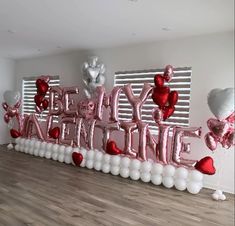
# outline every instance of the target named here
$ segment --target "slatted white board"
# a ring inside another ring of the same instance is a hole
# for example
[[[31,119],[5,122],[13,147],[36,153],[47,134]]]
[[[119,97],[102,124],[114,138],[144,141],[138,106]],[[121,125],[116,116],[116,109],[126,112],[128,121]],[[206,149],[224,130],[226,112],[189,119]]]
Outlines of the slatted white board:
[[[186,67],[182,68],[174,68],[174,75],[172,79],[169,83],[165,83],[165,85],[170,87],[171,91],[176,90],[179,94],[179,99],[175,107],[176,107],[174,114],[168,119],[162,123],[169,125],[180,126],[185,127],[189,126],[190,95],[191,83],[192,71],[191,67]],[[154,86],[154,76],[157,74],[163,74],[164,69],[156,69],[154,70],[132,71],[116,72],[114,80],[114,86],[123,86],[129,83],[131,84],[133,89],[134,95],[139,95],[145,82]],[[152,118],[152,109],[158,106],[152,101],[151,94],[143,106],[142,111],[142,120],[149,124],[149,128],[153,133],[157,133],[157,129],[156,124]],[[132,119],[132,108],[126,97],[124,93],[121,92],[119,102],[119,111],[118,115],[120,120],[128,120],[128,121]]]

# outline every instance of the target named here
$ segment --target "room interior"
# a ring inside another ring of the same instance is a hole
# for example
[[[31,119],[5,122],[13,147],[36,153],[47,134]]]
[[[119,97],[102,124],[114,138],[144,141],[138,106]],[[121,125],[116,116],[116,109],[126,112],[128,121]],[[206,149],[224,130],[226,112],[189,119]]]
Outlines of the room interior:
[[[223,1],[219,0],[212,1],[182,0],[176,1],[164,0],[122,0],[118,1],[110,0],[45,0],[41,1],[33,0],[0,0],[0,104],[6,102],[4,95],[6,91],[18,91],[21,95],[21,106],[18,113],[26,114],[24,101],[27,96],[24,85],[28,78],[34,78],[33,86],[41,76],[59,76],[59,87],[77,87],[80,100],[86,98],[83,65],[96,55],[99,63],[105,67],[103,86],[108,94],[116,87],[118,73],[124,76],[132,73],[135,78],[126,83],[135,84],[139,74],[152,72],[152,84],[155,84],[153,71],[162,72],[167,64],[174,68],[173,80],[184,68],[190,68],[190,87],[189,91],[187,127],[200,128],[200,138],[189,137],[190,152],[182,155],[188,159],[201,160],[206,156],[213,160],[216,171],[213,175],[203,174],[203,186],[194,195],[187,186],[182,192],[174,185],[167,187],[166,183],[156,186],[153,181],[145,179],[140,176],[134,180],[128,173],[127,177],[104,170],[97,170],[92,166],[76,164],[73,158],[67,163],[51,157],[39,156],[20,149],[21,142],[25,146],[32,141],[36,146],[35,137],[30,138],[23,135],[16,139],[11,137],[9,132],[11,128],[5,119],[6,109],[1,106],[0,115],[0,225],[8,226],[29,225],[204,225],[234,225],[234,137],[230,149],[225,149],[220,140],[214,150],[210,150],[204,138],[209,131],[207,119],[216,118],[208,103],[208,95],[212,89],[234,88],[234,1],[230,0]],[[124,154],[124,130],[120,129],[117,133],[110,134]],[[101,131],[96,131],[94,139],[94,149],[88,147],[86,153],[96,149],[102,150],[103,135]],[[217,190],[221,190],[226,198],[217,200],[213,194]],[[134,148],[138,148],[138,139],[139,131],[134,131]],[[140,165],[145,161],[149,163],[153,169],[154,161],[141,158]],[[181,163],[173,169],[184,168]],[[70,145],[65,145],[65,151],[70,148]],[[191,172],[191,168],[187,168],[187,174]],[[58,144],[62,145],[58,137]],[[48,140],[41,140],[41,144]],[[73,144],[73,148],[78,148]],[[13,147],[8,146],[12,143]]]

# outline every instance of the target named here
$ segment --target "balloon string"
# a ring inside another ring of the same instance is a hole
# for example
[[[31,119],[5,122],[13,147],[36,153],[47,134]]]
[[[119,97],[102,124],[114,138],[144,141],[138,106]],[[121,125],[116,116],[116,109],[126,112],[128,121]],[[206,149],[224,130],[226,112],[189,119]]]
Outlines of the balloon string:
[[[222,152],[223,154],[222,158],[219,158],[219,165],[218,163],[219,167],[218,174],[217,189],[220,189],[221,191],[221,178],[223,171],[223,167],[227,154],[227,152],[224,148]]]

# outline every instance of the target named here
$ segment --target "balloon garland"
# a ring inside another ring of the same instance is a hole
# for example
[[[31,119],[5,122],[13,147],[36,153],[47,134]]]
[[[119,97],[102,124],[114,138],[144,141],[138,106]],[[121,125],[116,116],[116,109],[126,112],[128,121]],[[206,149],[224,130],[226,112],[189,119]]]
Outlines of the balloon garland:
[[[127,84],[122,87],[114,87],[112,91],[108,94],[103,86],[99,86],[104,83],[104,73],[105,69],[103,64],[98,64],[98,57],[93,57],[89,61],[84,63],[83,67],[86,99],[78,100],[79,91],[78,87],[49,87],[49,76],[41,76],[36,80],[37,93],[34,98],[36,105],[35,109],[38,114],[48,108],[48,113],[46,119],[46,123],[42,126],[36,114],[32,114],[21,120],[22,126],[19,134],[11,132],[11,135],[17,139],[16,149],[22,150],[27,153],[42,157],[51,158],[60,162],[73,163],[78,166],[97,169],[105,173],[111,172],[114,175],[120,175],[125,178],[129,177],[134,180],[140,179],[145,182],[151,181],[155,184],[162,184],[166,187],[170,188],[175,185],[178,190],[187,190],[191,193],[195,194],[199,192],[201,188],[202,174],[198,171],[212,175],[215,171],[213,163],[208,156],[199,161],[183,158],[182,153],[190,153],[190,144],[183,141],[185,137],[201,138],[201,128],[195,127],[184,128],[172,126],[173,135],[169,143],[171,126],[166,125],[162,122],[166,120],[174,113],[178,98],[178,91],[172,91],[163,83],[172,81],[173,73],[173,66],[167,65],[163,74],[159,74],[154,77],[154,87],[147,83],[143,86],[139,96],[135,95],[131,84]],[[159,131],[158,138],[154,137],[149,130],[148,124],[142,121],[141,109],[144,104],[150,95],[157,107],[153,109],[152,114]],[[128,120],[119,120],[118,113],[118,107],[119,97],[121,92],[125,95],[132,108],[132,119]],[[123,129],[124,144],[123,148],[118,147],[114,139],[112,139],[112,132]],[[95,151],[94,139],[97,133],[97,129],[101,130],[102,134],[102,144],[103,150]],[[138,142],[137,148],[134,148],[134,132],[137,132]],[[103,113],[104,109],[109,109],[109,117],[104,117]],[[59,122],[54,122],[54,116],[59,116]],[[194,181],[187,180],[189,172]],[[3,104],[4,110],[8,109],[6,104]],[[48,91],[49,99],[45,98]],[[221,135],[229,137],[227,133]],[[4,117],[7,122],[8,115]],[[34,140],[35,136],[38,140]]]

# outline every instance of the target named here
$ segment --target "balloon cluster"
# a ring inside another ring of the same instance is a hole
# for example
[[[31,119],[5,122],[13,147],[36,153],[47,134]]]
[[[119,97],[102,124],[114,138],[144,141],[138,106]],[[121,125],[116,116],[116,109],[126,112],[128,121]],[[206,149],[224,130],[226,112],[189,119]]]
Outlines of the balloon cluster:
[[[108,154],[101,150],[93,149],[89,149],[67,146],[43,142],[33,139],[16,138],[16,143],[15,150],[21,152],[36,156],[42,157],[63,163],[69,164],[73,164],[77,166],[84,167],[105,173],[109,173],[113,175],[119,175],[124,178],[129,178],[132,180],[140,180],[145,183],[149,183],[150,182],[155,185],[162,185],[167,188],[172,188],[174,187],[178,190],[182,191],[187,190],[190,194],[195,194],[199,193],[203,185],[203,174],[196,170],[183,167],[178,167],[167,164],[154,163],[153,161],[141,161],[138,159],[134,159],[124,155],[114,155]]]
[[[2,104],[3,108],[6,112],[4,115],[4,120],[8,125],[8,126],[10,129],[10,133],[12,137],[12,138],[16,138],[22,135],[21,134],[22,119],[19,113],[19,109],[21,104],[21,97],[19,92],[17,91],[5,91],[4,94],[4,98],[5,102],[3,103]],[[19,126],[17,130],[13,128],[13,118],[15,118],[18,123]]]
[[[209,93],[208,98],[208,104],[213,114],[215,115],[216,119],[212,118],[207,121],[207,125],[210,131],[205,136],[205,142],[208,148],[213,151],[216,149],[219,142],[222,146],[222,147],[228,149],[235,144],[234,137],[235,139],[234,130],[234,122],[235,118],[234,113],[234,88],[228,88],[226,89],[214,89]]]
[[[96,87],[101,86],[105,83],[105,79],[104,75],[105,71],[105,67],[103,63],[98,63],[98,57],[94,56],[92,57],[90,57],[87,62],[84,62],[82,67],[83,81],[86,87],[84,90],[87,97],[87,98],[91,98],[91,97],[94,92],[96,88]]]
[[[164,86],[164,82],[169,82],[172,80],[173,72],[173,68],[171,65],[167,65],[165,68],[163,75],[159,74],[156,74],[154,78],[155,87],[154,87],[152,95],[152,98],[155,104],[159,105],[159,112],[160,110],[159,116],[163,118],[164,121],[168,118],[173,114],[175,110],[175,106],[178,100],[178,92],[176,91],[170,91],[170,87]],[[161,118],[160,117],[159,121],[163,120]]]
[[[42,111],[47,109],[48,107],[49,102],[48,101],[45,97],[46,94],[49,88],[49,84],[48,84],[50,80],[49,76],[40,76],[36,81],[37,93],[34,97],[34,100],[36,104],[35,109],[37,113],[41,113]]]

